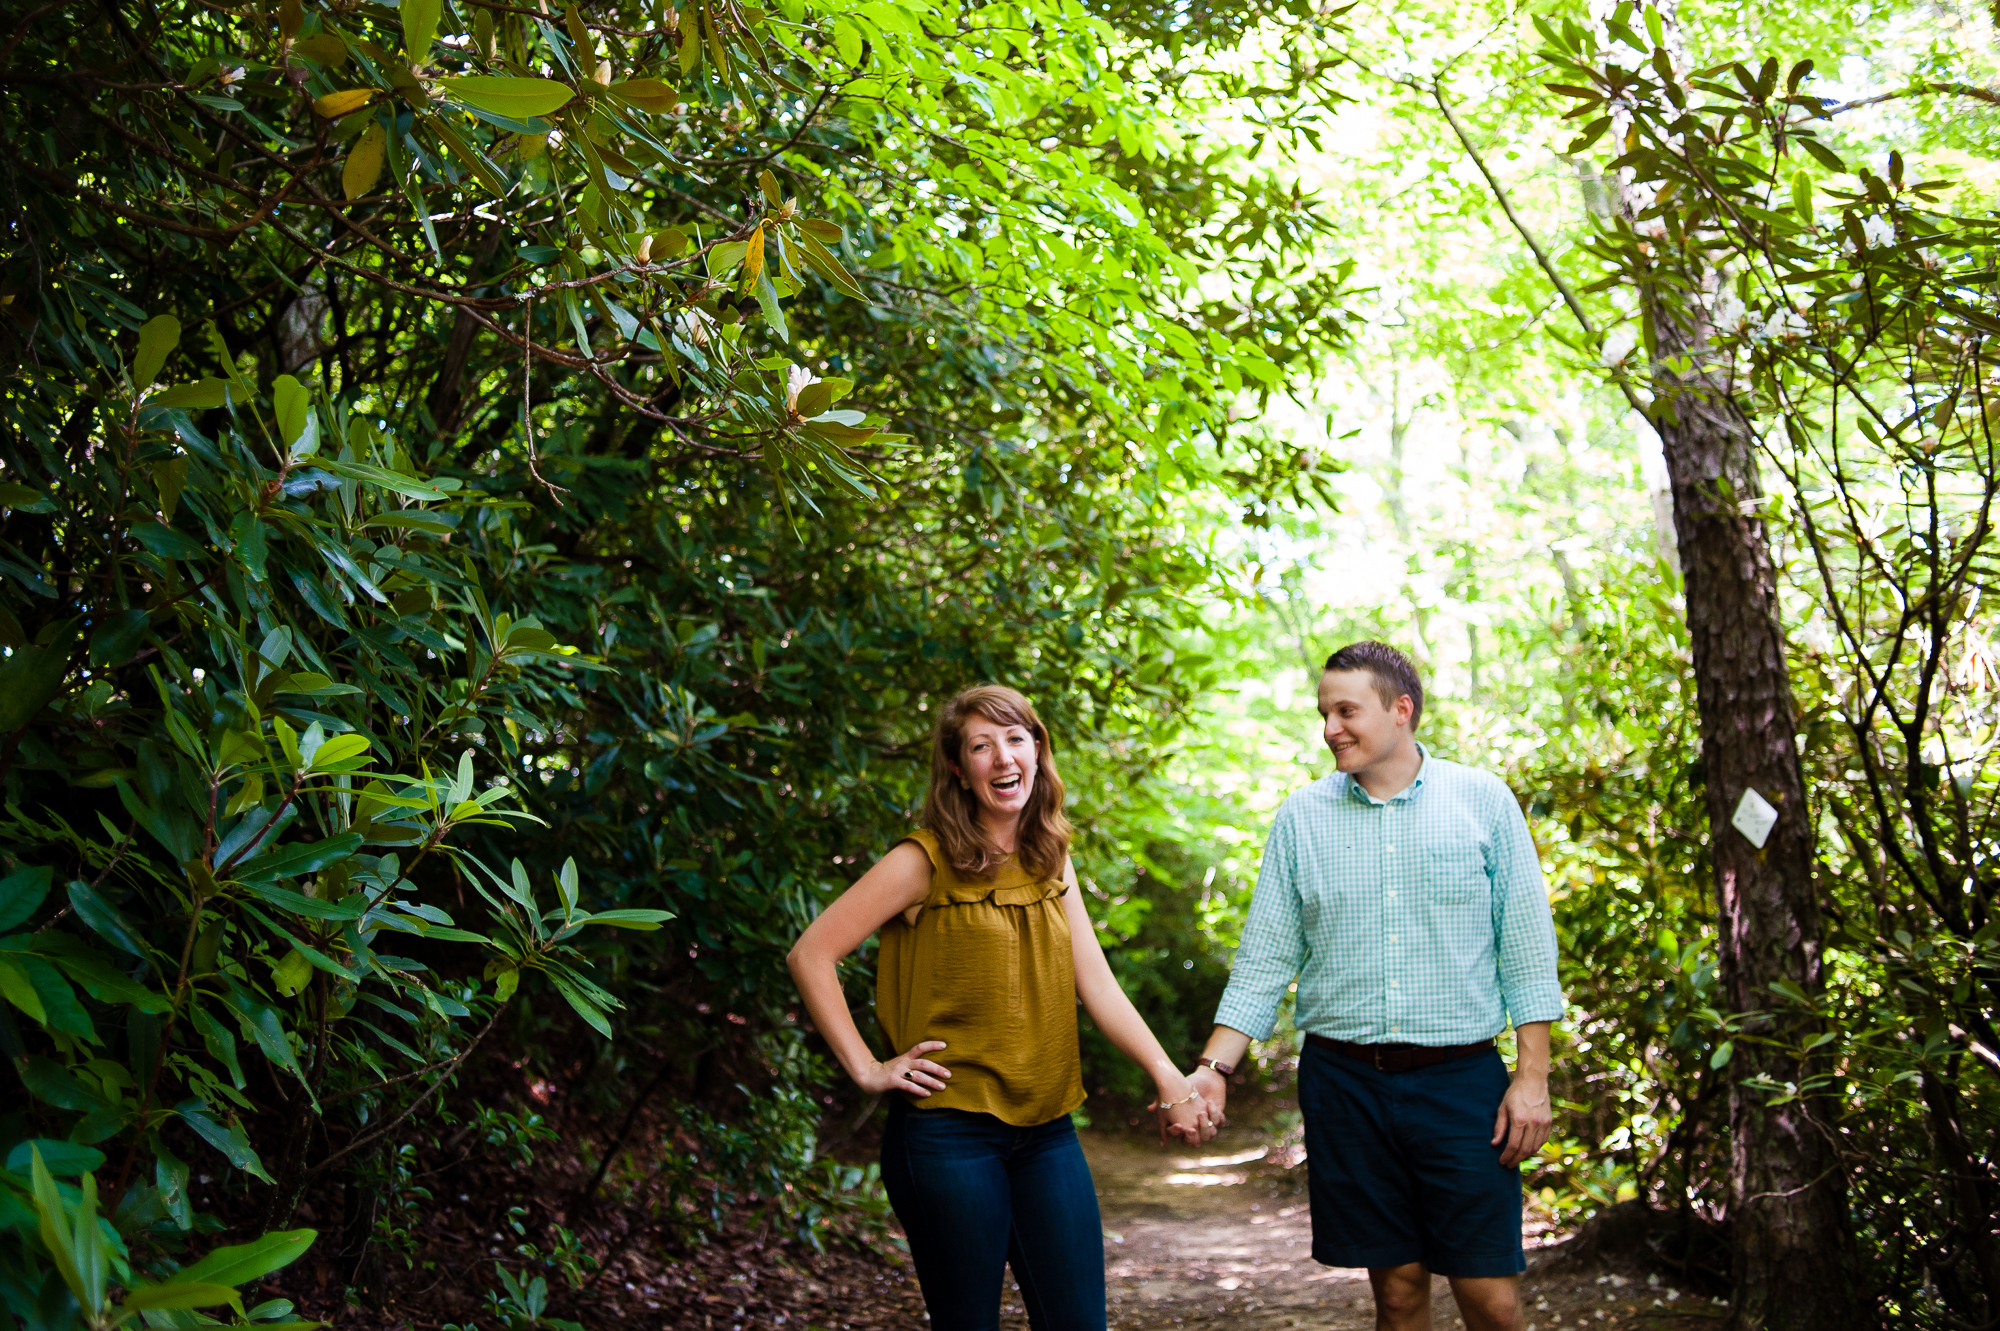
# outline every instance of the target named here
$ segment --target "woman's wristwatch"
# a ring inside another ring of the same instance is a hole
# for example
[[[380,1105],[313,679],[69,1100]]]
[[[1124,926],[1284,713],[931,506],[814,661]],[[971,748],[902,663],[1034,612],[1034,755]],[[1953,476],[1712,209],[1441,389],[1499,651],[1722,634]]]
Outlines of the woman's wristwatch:
[[[1220,1062],[1207,1056],[1203,1056],[1197,1059],[1197,1067],[1210,1069],[1226,1079],[1235,1071],[1234,1066],[1229,1064]]]

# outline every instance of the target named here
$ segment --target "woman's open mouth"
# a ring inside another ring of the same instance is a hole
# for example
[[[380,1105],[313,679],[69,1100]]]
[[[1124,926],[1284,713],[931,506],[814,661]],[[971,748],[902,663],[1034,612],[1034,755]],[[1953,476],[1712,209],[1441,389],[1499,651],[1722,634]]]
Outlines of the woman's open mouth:
[[[991,783],[991,788],[1000,793],[1010,793],[1021,786],[1021,778],[1019,774],[998,778]]]

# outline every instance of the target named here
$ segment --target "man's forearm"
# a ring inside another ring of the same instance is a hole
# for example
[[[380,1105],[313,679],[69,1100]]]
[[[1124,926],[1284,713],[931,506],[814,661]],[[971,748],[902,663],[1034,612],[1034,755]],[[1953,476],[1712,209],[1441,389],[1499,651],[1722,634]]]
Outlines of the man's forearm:
[[[1240,1067],[1251,1042],[1251,1037],[1242,1031],[1223,1025],[1216,1025],[1204,1048],[1203,1056],[1215,1062],[1234,1068]]]
[[[1516,1029],[1517,1053],[1515,1075],[1539,1078],[1544,1081],[1548,1078],[1551,1067],[1551,1023],[1545,1021],[1520,1024]]]

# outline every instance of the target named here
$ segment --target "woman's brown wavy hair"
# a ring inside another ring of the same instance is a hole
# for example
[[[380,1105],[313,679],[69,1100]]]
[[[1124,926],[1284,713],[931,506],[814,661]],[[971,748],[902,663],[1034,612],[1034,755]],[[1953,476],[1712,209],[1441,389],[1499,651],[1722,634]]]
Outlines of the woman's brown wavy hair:
[[[1048,732],[1027,698],[1009,687],[982,684],[962,691],[942,708],[934,735],[931,777],[921,824],[936,836],[945,857],[961,877],[978,880],[990,877],[1005,857],[989,843],[978,822],[978,804],[952,767],[959,763],[964,727],[975,716],[999,725],[1023,727],[1033,736],[1037,747],[1036,777],[1017,834],[1016,856],[1023,868],[1038,880],[1060,876],[1068,855],[1072,828],[1064,813],[1064,785],[1057,769]]]

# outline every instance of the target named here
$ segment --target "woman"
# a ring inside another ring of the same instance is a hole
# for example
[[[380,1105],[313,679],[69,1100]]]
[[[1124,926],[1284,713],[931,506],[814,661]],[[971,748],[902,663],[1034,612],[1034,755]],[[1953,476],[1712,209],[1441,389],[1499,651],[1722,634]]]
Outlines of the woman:
[[[983,685],[957,695],[938,718],[922,829],[898,843],[805,931],[787,958],[811,1018],[849,1075],[868,1094],[894,1091],[882,1151],[883,1182],[909,1241],[933,1331],[992,1331],[998,1324],[1003,1265],[1010,1264],[1036,1331],[1103,1331],[1106,1322],[1102,1237],[1094,1186],[1068,1115],[1083,1102],[1075,1011],[1078,997],[1103,1033],[1154,1077],[1164,1135],[1195,1142],[1214,1135],[1205,1104],[1168,1058],[1113,977],[1084,908],[1068,853],[1070,830],[1048,734],[1028,700],[1010,688]],[[879,1062],[861,1038],[843,997],[835,965],[879,929],[877,1016],[899,1054]]]

